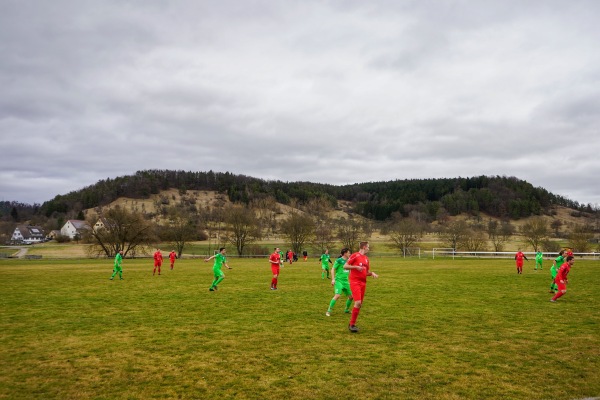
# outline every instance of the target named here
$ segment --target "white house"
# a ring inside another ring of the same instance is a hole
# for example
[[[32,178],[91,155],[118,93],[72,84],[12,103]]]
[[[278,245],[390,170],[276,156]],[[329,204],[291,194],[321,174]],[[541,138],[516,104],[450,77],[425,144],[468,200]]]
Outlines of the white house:
[[[30,244],[43,242],[45,238],[44,230],[40,226],[24,225],[18,225],[15,229],[11,238],[11,241],[20,242]]]
[[[101,216],[94,225],[93,230],[95,232],[101,229],[107,228],[110,224],[109,223],[105,218]]]
[[[60,232],[62,236],[66,236],[72,239],[74,239],[77,235],[82,238],[84,234],[87,230],[91,229],[89,225],[86,221],[80,220],[68,220],[62,228],[61,228]]]

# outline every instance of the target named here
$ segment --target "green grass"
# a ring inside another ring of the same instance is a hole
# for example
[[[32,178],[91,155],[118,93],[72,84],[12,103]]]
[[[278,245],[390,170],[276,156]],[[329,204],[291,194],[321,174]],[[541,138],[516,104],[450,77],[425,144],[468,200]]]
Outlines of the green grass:
[[[358,321],[359,335],[347,331],[348,317],[339,301],[331,318],[324,315],[333,291],[327,281],[321,279],[317,261],[283,267],[278,291],[269,291],[270,269],[265,260],[229,258],[232,268],[216,293],[207,291],[212,277],[211,265],[200,260],[177,260],[174,272],[164,268],[162,276],[153,276],[150,260],[124,260],[124,280],[108,281],[113,265],[105,260],[42,260],[36,261],[0,260],[1,321],[0,370],[0,398],[13,399],[249,399],[340,399],[349,398],[404,399],[577,399],[600,395],[600,261],[577,261],[572,271],[569,292],[555,304],[549,303],[549,270],[534,272],[531,261],[522,276],[517,275],[511,260],[475,260],[372,258],[372,266],[381,279],[369,280],[365,302]]]

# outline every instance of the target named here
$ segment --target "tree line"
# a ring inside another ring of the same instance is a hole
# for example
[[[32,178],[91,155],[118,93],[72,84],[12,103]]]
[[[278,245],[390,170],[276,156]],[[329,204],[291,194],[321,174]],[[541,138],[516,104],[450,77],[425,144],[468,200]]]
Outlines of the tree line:
[[[24,221],[50,229],[59,229],[67,219],[85,219],[83,210],[95,209],[97,214],[112,219],[108,226],[117,227],[122,219],[125,226],[138,226],[137,236],[146,244],[136,248],[126,234],[134,231],[114,229],[86,239],[96,243],[91,249],[97,255],[110,255],[122,250],[134,253],[159,240],[171,242],[180,254],[187,242],[215,237],[221,242],[233,245],[239,254],[248,254],[256,240],[274,235],[284,235],[294,252],[300,252],[307,245],[322,249],[339,242],[352,249],[360,236],[368,237],[375,226],[390,235],[395,247],[403,251],[419,240],[422,235],[435,230],[452,248],[479,251],[490,241],[495,251],[501,251],[503,244],[516,232],[509,221],[533,215],[552,214],[555,204],[571,208],[573,213],[588,213],[598,219],[600,212],[590,205],[584,206],[513,177],[481,177],[444,179],[400,180],[384,182],[372,182],[338,186],[318,183],[270,181],[229,173],[146,170],[133,175],[104,180],[80,190],[58,196],[42,204],[29,205],[15,202],[0,202],[0,234],[8,235],[16,222]],[[179,204],[163,195],[158,197],[155,214],[133,208],[110,211],[104,206],[121,197],[143,199],[167,189],[178,189],[180,196]],[[206,208],[199,207],[191,190],[217,191],[227,200]],[[542,240],[531,243],[534,248],[551,246],[550,233],[559,236],[560,221],[555,220]],[[332,210],[339,209],[342,202],[349,205],[349,216],[346,220],[332,219],[326,215]],[[275,217],[279,211],[276,203],[290,205],[295,211],[282,223],[278,223]],[[449,222],[450,216],[465,214],[472,218],[472,223]],[[482,222],[481,214],[497,218],[486,223]],[[588,234],[598,229],[586,225],[582,230]],[[150,222],[154,219],[161,219],[167,223]]]
[[[143,170],[132,175],[106,179],[84,188],[64,195],[59,195],[37,207],[39,211],[47,217],[57,214],[103,206],[121,197],[140,199],[173,188],[183,193],[189,190],[208,190],[226,193],[230,201],[247,204],[256,199],[272,197],[279,203],[288,204],[292,201],[303,203],[313,198],[323,198],[335,207],[338,201],[344,200],[352,203],[354,212],[367,218],[382,221],[391,217],[393,213],[399,212],[406,216],[416,208],[430,220],[466,213],[475,215],[481,212],[499,218],[518,219],[547,212],[553,206],[562,206],[583,212],[597,212],[597,206],[585,205],[561,196],[555,195],[546,190],[514,177],[496,176],[482,176],[466,178],[420,179],[359,183],[340,186],[307,182],[295,182],[271,181],[230,173],[163,170]]]

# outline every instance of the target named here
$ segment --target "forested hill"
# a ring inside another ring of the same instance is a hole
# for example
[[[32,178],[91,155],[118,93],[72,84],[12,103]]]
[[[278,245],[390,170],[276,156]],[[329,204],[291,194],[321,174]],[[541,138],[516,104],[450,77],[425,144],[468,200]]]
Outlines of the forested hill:
[[[334,207],[339,199],[352,202],[355,212],[372,219],[385,220],[395,212],[406,214],[416,209],[434,218],[441,212],[454,215],[466,212],[473,213],[484,212],[493,216],[516,219],[546,212],[555,204],[583,211],[593,211],[591,205],[586,206],[560,196],[555,195],[542,188],[533,187],[530,183],[513,177],[485,176],[467,178],[407,180],[361,183],[339,186],[306,182],[293,182],[271,181],[225,172],[194,172],[163,170],[144,170],[132,175],[103,180],[95,184],[65,195],[60,195],[42,205],[39,211],[48,217],[56,213],[71,213],[108,204],[119,197],[144,198],[161,191],[174,188],[184,192],[188,190],[212,190],[226,193],[231,201],[248,203],[257,198],[272,196],[280,203],[289,204],[293,198],[302,203],[316,197],[327,199]]]

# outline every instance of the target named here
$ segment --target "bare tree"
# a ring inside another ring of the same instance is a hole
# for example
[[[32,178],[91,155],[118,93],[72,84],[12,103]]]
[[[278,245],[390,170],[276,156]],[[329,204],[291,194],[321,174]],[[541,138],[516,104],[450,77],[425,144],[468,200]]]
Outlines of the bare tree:
[[[310,242],[314,236],[315,226],[313,219],[309,216],[303,213],[293,211],[287,219],[283,221],[281,229],[283,234],[289,242],[293,251],[296,253],[300,253],[306,243]]]
[[[260,230],[259,223],[254,211],[242,205],[234,205],[229,207],[225,211],[225,218],[224,218],[227,228],[227,234],[225,235],[225,239],[236,248],[237,253],[241,256],[245,247],[250,244],[260,239],[261,235]]]
[[[272,235],[276,225],[276,220],[275,218],[279,210],[276,200],[271,196],[253,199],[250,203],[250,208],[255,211],[263,235],[268,238],[271,233]]]
[[[356,219],[352,218],[347,219],[343,218],[337,221],[337,227],[338,225],[337,234],[338,238],[341,242],[343,247],[347,247],[353,252],[358,250],[358,246],[360,242],[368,239],[370,235],[367,234],[364,229],[364,224]]]
[[[108,257],[113,257],[118,251],[123,251],[125,256],[128,254],[136,254],[139,250],[143,252],[150,247],[155,239],[153,227],[142,215],[117,206],[104,213],[102,219],[104,226],[89,230],[90,240],[92,244],[88,249],[88,254],[97,256],[104,254]],[[96,220],[90,220],[89,223],[92,228],[95,224]]]
[[[576,225],[572,230],[569,236],[569,245],[574,251],[581,252],[588,252],[591,250],[592,246],[591,240],[594,236],[592,226],[588,225]]]
[[[335,240],[335,225],[333,221],[327,218],[325,219],[315,221],[315,229],[312,243],[313,242],[315,246],[321,249],[325,249],[333,247]]]
[[[224,212],[224,203],[221,203],[212,208],[208,207],[201,209],[199,213],[201,219],[205,227],[208,237],[208,252],[211,253],[211,240],[214,236],[217,241],[216,246],[217,248],[221,246],[222,242],[221,234],[223,226]]]
[[[421,239],[423,232],[423,224],[412,218],[403,218],[401,219],[396,219],[389,228],[389,235],[394,245],[401,253],[405,254],[406,249],[410,247]]]
[[[470,231],[466,237],[464,241],[464,246],[467,251],[477,252],[478,251],[483,251],[487,250],[487,240],[484,235],[483,231]]]
[[[172,242],[173,246],[176,251],[179,259],[181,257],[184,248],[187,243],[196,239],[198,232],[198,225],[197,216],[181,208],[173,207],[169,207],[167,215],[168,225],[163,229],[164,233],[164,238]]]
[[[487,226],[487,231],[488,237],[494,247],[494,251],[498,252],[503,251],[504,245],[510,238],[514,233],[514,228],[508,221],[504,221],[500,222],[490,219]]]
[[[439,234],[442,239],[447,246],[454,249],[458,249],[464,246],[465,241],[469,234],[470,230],[468,224],[464,221],[455,221],[448,224],[446,228]]]
[[[549,231],[547,222],[541,217],[537,217],[532,219],[524,224],[521,229],[521,231],[525,239],[525,242],[529,244],[533,247],[534,251],[538,251],[542,243],[547,239]]]

